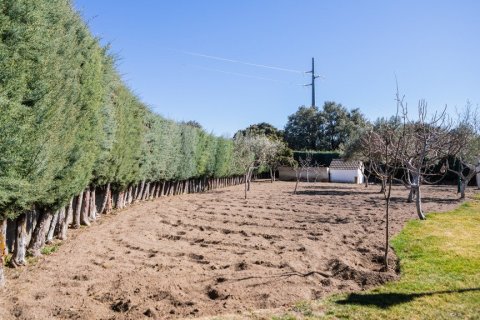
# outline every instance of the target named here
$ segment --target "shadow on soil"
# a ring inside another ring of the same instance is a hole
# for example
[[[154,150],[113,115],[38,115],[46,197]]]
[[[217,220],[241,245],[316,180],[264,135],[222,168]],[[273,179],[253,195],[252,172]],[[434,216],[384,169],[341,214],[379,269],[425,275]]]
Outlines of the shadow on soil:
[[[386,309],[399,304],[411,302],[417,298],[428,296],[444,294],[461,293],[475,291],[480,291],[480,288],[466,288],[464,289],[450,290],[429,292],[415,293],[410,294],[398,293],[377,293],[363,294],[353,293],[349,294],[346,298],[342,300],[336,301],[337,304],[346,305],[374,306],[379,308]]]
[[[297,189],[297,194],[306,195],[319,195],[340,196],[345,196],[357,194],[362,194],[362,195],[366,194],[370,194],[379,193],[377,192],[357,191],[350,189],[346,191],[338,190],[339,189],[332,190],[334,189],[320,190],[302,190],[301,189],[305,187],[299,187],[300,190],[298,190]]]

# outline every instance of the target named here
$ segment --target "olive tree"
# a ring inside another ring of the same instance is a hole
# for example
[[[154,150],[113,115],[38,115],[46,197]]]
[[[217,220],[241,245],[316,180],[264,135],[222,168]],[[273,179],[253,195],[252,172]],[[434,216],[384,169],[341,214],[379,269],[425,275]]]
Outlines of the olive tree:
[[[450,149],[449,156],[454,158],[458,164],[457,168],[450,166],[448,160],[445,163],[447,167],[448,171],[455,173],[460,178],[460,198],[465,199],[465,192],[469,182],[480,172],[480,166],[478,166],[480,159],[480,123],[478,117],[478,110],[472,110],[470,103],[469,105],[468,103],[463,113],[459,115],[459,119],[456,126],[451,130]]]

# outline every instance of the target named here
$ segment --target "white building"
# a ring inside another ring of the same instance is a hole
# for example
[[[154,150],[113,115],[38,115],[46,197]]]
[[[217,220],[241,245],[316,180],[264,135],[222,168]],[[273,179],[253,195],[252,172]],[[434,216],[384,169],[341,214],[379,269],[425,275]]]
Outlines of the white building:
[[[362,161],[346,161],[339,159],[333,159],[329,167],[330,181],[331,182],[363,184],[364,180],[363,172],[364,168]]]

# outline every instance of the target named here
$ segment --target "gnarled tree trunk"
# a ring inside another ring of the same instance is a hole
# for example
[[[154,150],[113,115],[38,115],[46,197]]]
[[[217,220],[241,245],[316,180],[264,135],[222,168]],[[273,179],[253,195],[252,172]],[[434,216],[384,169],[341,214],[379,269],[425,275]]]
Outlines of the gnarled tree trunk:
[[[141,196],[140,199],[141,200],[143,201],[146,200],[148,192],[149,192],[150,184],[150,182],[146,182],[144,186],[144,188]]]
[[[93,187],[90,193],[90,200],[89,217],[90,221],[95,221],[97,217],[96,195],[96,189],[97,188]]]
[[[133,199],[133,187],[134,186],[130,185],[127,192],[127,196],[126,201],[127,205],[130,205],[132,203]]]
[[[152,187],[150,192],[149,199],[151,200],[155,199],[156,192],[157,188],[157,184],[156,182],[152,182]]]
[[[33,232],[32,237],[29,244],[28,251],[29,254],[34,257],[41,255],[41,250],[45,243],[46,233],[48,229],[52,216],[47,210],[43,209],[39,213],[37,223]]]
[[[106,213],[110,213],[113,209],[113,194],[111,190],[111,188],[107,196],[107,198]]]
[[[25,260],[27,241],[27,214],[23,213],[17,218],[16,223],[16,227],[14,247],[14,252],[11,261],[11,265],[15,267],[26,265],[26,258]]]
[[[54,214],[51,220],[51,221],[47,234],[46,238],[46,242],[47,244],[52,242],[53,240],[55,229],[56,228],[59,217],[59,214],[60,210],[57,210]]]
[[[57,228],[56,232],[57,234],[57,238],[61,240],[66,240],[67,236],[68,224],[68,222],[71,216],[71,215],[68,214],[69,209],[71,211],[72,200],[70,200],[70,202],[66,209],[65,207],[64,207],[60,209],[59,214]]]
[[[141,200],[141,199],[143,195],[145,184],[145,180],[142,180],[141,183],[140,188],[139,188],[136,196],[135,197],[135,201]]]
[[[104,192],[104,197],[102,202],[102,206],[99,212],[101,214],[103,214],[107,209],[107,204],[109,200],[111,192],[110,185],[110,183],[108,183],[106,187],[105,194]]]
[[[83,197],[84,192],[82,191],[77,197],[76,199],[75,208],[73,216],[72,226],[75,230],[76,229],[80,228],[81,218],[82,205],[84,196]]]
[[[90,204],[91,206],[90,199],[90,190],[89,188],[85,190],[84,194],[84,198],[81,210],[80,222],[82,226],[83,225],[90,226],[89,214]]]
[[[124,207],[124,201],[125,195],[125,191],[119,191],[118,194],[116,206],[117,209],[123,209]]]

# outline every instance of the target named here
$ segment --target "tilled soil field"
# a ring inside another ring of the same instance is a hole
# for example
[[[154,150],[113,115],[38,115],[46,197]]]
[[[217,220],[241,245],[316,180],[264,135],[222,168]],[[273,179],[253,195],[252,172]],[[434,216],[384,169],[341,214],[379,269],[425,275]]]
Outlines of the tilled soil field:
[[[392,256],[392,270],[381,272],[382,245],[384,240],[384,202],[378,186],[369,187],[340,184],[314,183],[301,183],[297,196],[292,194],[294,182],[258,182],[253,184],[248,200],[243,199],[243,186],[231,187],[206,193],[163,198],[135,205],[125,210],[103,217],[91,227],[70,232],[70,238],[61,245],[57,252],[41,258],[24,268],[7,270],[8,283],[0,297],[0,319],[173,319],[228,314],[244,314],[256,309],[280,308],[305,299],[317,299],[328,293],[362,289],[396,278],[394,253]],[[458,205],[454,187],[435,186],[424,188],[424,211],[446,211]],[[391,215],[391,232],[396,234],[407,220],[416,218],[414,204],[406,203],[407,191],[402,187],[395,187]]]

